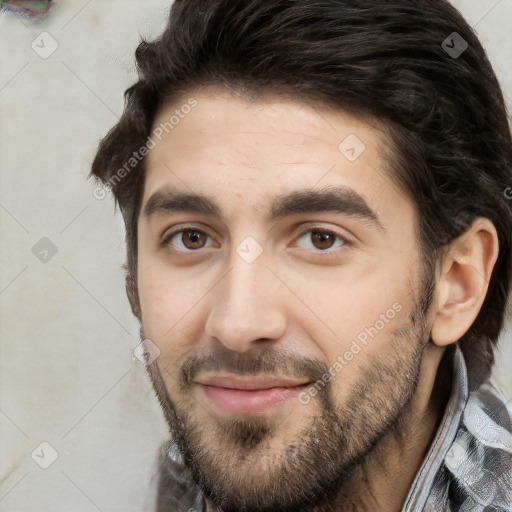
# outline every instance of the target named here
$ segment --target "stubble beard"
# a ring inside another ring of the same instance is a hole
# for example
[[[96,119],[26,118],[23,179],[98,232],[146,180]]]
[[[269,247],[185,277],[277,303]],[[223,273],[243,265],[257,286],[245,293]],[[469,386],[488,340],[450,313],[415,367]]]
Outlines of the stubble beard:
[[[327,365],[313,360],[295,360],[291,367],[286,359],[274,360],[272,351],[263,352],[253,359],[247,359],[244,354],[227,353],[226,367],[220,358],[211,357],[187,367],[187,360],[181,367],[179,383],[180,395],[179,400],[171,400],[156,361],[146,367],[172,436],[192,477],[203,493],[212,510],[223,512],[336,512],[366,509],[358,498],[361,482],[368,493],[368,477],[365,471],[370,464],[386,462],[388,439],[403,443],[412,417],[413,399],[418,387],[424,351],[430,341],[426,318],[436,288],[432,271],[424,266],[420,288],[419,301],[415,302],[403,325],[392,332],[386,344],[389,348],[388,353],[368,356],[360,363],[359,376],[344,403],[336,407],[330,381],[307,406],[296,403],[292,407],[315,407],[310,422],[296,432],[284,431],[271,415],[260,415],[243,418],[216,419],[209,431],[202,425],[194,411],[190,369],[198,371],[208,366],[248,373],[270,373],[287,367],[288,375],[308,375],[314,383],[328,372]],[[281,441],[281,450],[269,446],[277,437]],[[344,379],[342,370],[334,379]]]
[[[428,335],[416,326],[395,331],[389,341],[394,350],[387,356],[369,357],[361,365],[360,375],[346,403],[337,409],[331,393],[332,387],[326,386],[308,406],[295,404],[294,407],[316,407],[312,421],[297,432],[283,432],[271,416],[265,415],[219,420],[207,432],[196,416],[193,405],[180,405],[170,398],[156,362],[148,366],[148,371],[172,435],[194,480],[209,501],[221,512],[286,512],[351,510],[357,490],[356,478],[364,477],[364,469],[372,456],[378,456],[378,443],[386,434],[400,440],[406,427],[405,423],[418,385],[423,353],[429,340]],[[280,434],[283,448],[278,451],[270,449],[269,441]],[[414,316],[418,319],[422,312],[415,310]],[[344,502],[348,506],[341,509],[338,505]],[[342,373],[334,378],[343,379]]]

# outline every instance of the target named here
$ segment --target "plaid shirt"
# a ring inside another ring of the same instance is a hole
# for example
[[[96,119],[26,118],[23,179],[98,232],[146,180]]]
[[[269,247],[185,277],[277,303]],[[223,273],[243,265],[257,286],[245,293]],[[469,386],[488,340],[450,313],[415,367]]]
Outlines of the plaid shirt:
[[[443,418],[438,428],[436,436],[414,480],[401,512],[512,512],[512,418],[504,399],[488,379],[477,389],[469,393],[467,369],[462,352],[456,343],[454,358],[452,389]],[[163,446],[157,506],[156,512],[207,512],[205,501],[200,489],[194,484],[174,443],[170,442]]]

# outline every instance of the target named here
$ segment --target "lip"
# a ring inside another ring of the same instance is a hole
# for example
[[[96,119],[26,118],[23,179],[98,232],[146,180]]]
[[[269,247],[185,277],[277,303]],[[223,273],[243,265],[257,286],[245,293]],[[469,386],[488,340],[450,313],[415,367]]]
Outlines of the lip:
[[[233,389],[242,390],[263,390],[273,388],[289,388],[307,384],[308,381],[296,379],[272,376],[258,375],[252,376],[213,376],[202,379],[198,379],[197,383],[202,385]]]
[[[249,415],[268,411],[288,402],[295,397],[309,385],[309,381],[279,377],[261,376],[217,376],[201,379],[195,382],[201,389],[208,405],[224,413]]]

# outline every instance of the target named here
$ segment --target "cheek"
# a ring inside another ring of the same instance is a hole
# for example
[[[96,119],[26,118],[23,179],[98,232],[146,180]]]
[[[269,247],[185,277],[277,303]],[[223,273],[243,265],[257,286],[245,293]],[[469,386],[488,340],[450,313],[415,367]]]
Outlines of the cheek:
[[[182,309],[186,309],[187,297],[194,288],[193,281],[187,287],[183,281],[181,272],[173,272],[155,258],[142,257],[139,261],[138,276],[137,284],[142,313],[144,321],[149,326],[160,326],[165,323],[170,328],[183,313]]]
[[[399,279],[392,279],[393,273],[386,274],[382,269],[372,271],[368,270],[360,273],[354,278],[346,279],[341,274],[338,281],[335,276],[329,283],[318,286],[312,286],[304,282],[300,295],[304,301],[317,316],[311,315],[313,319],[313,325],[329,334],[342,349],[345,343],[375,324],[379,331],[388,332],[405,321],[405,311],[410,307],[411,299],[411,287],[401,275]]]
[[[388,357],[396,358],[396,346],[403,347],[405,352],[410,340],[410,335],[397,333],[401,328],[410,326],[406,313],[406,307],[399,301],[391,302],[383,300],[378,307],[375,303],[371,310],[361,313],[360,308],[354,308],[353,312],[348,310],[349,304],[347,304],[347,320],[339,323],[335,341],[327,345],[324,350],[327,359],[328,372],[333,394],[338,404],[342,404],[354,389],[356,385],[373,366],[372,361],[378,361],[383,362]]]
[[[356,381],[362,370],[371,359],[394,353],[393,339],[400,329],[411,326],[408,316],[413,305],[410,295],[410,288],[402,277],[402,282],[393,281],[376,272],[367,274],[356,283],[338,288],[332,288],[325,295],[317,294],[313,303],[319,312],[325,314],[322,318],[329,325],[330,334],[325,338],[311,325],[310,337],[322,346],[322,352],[333,376],[332,386],[336,393],[346,394],[346,388]],[[407,343],[406,339],[400,336],[397,343]]]
[[[210,288],[193,272],[171,272],[154,264],[145,268],[141,265],[142,270],[138,276],[138,286],[144,332],[145,336],[157,345],[164,357],[171,354],[175,360],[190,347],[194,340],[200,339],[200,329],[204,322],[202,317],[204,301],[202,300]]]

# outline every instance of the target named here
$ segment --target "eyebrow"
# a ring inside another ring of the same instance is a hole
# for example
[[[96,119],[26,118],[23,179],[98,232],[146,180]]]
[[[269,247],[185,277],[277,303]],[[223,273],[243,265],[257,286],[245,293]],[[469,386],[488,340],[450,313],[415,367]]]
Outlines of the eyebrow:
[[[267,220],[271,221],[280,219],[290,215],[303,213],[324,212],[340,213],[372,224],[381,231],[387,232],[376,212],[369,207],[366,201],[361,195],[351,188],[330,186],[319,190],[303,189],[296,190],[288,194],[276,197],[272,202]],[[225,223],[225,219],[220,208],[213,198],[200,194],[183,192],[169,189],[155,192],[147,201],[142,211],[142,216],[148,218],[157,215],[179,212],[187,212],[203,214],[220,220]]]

